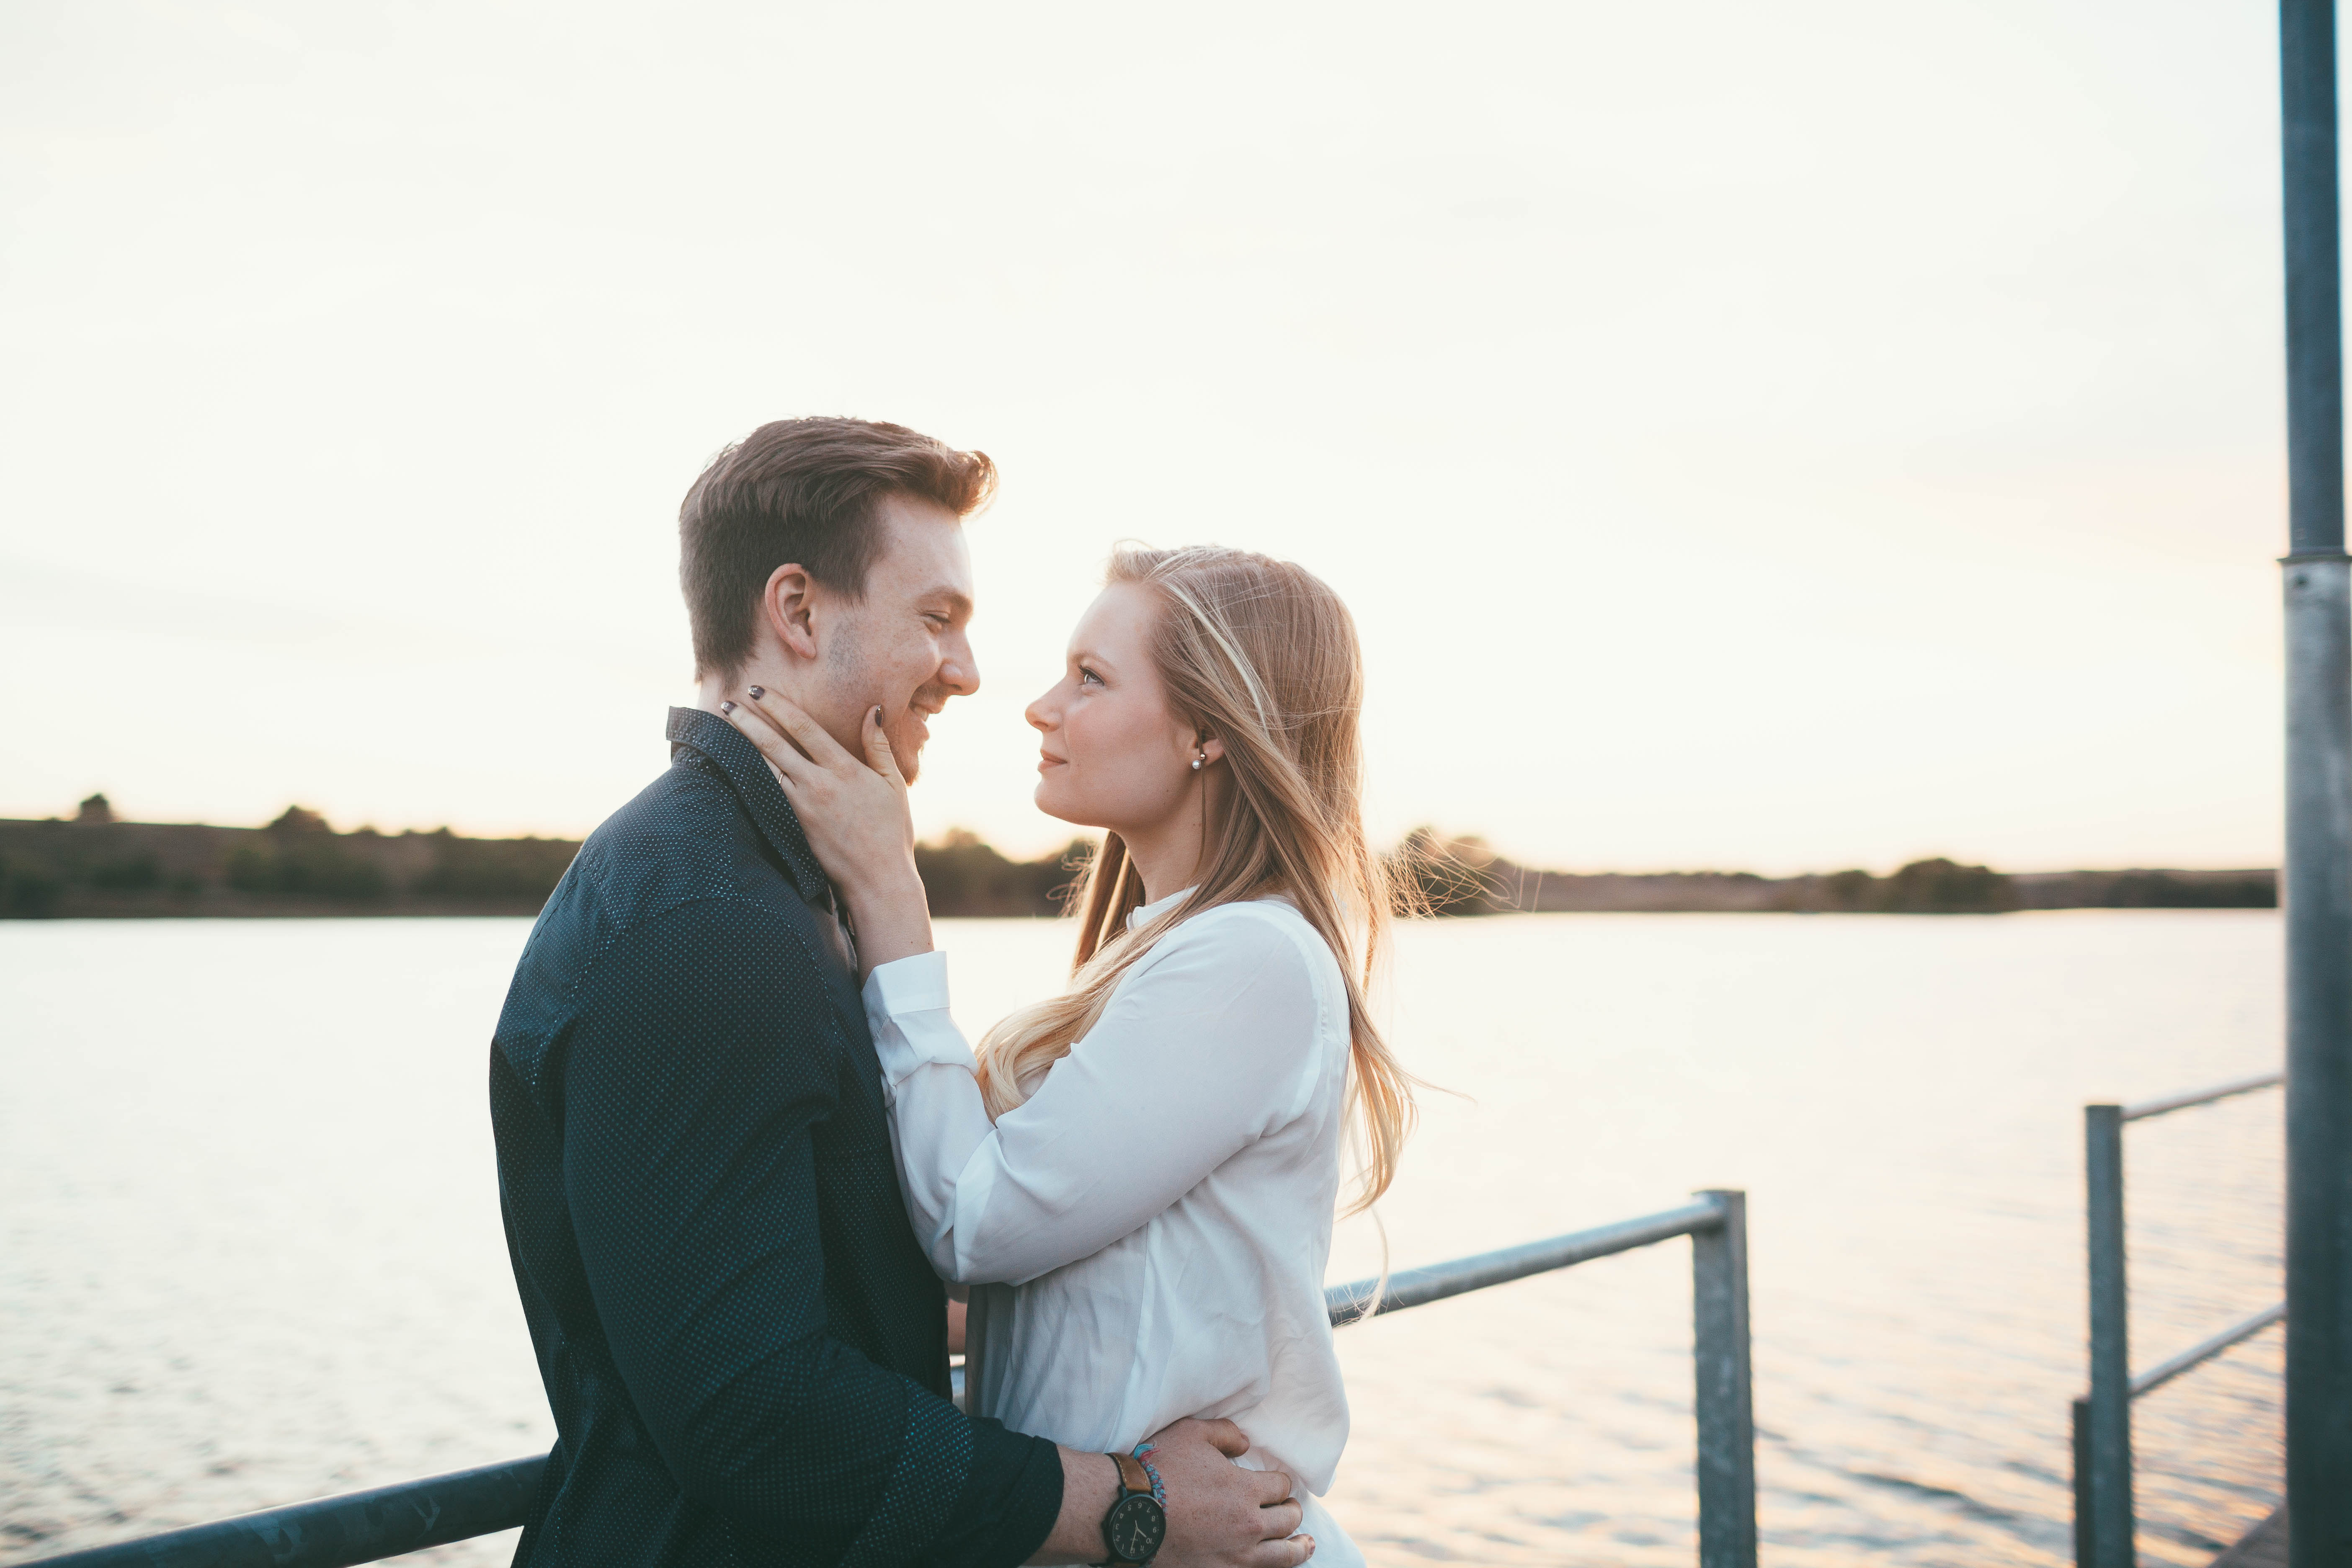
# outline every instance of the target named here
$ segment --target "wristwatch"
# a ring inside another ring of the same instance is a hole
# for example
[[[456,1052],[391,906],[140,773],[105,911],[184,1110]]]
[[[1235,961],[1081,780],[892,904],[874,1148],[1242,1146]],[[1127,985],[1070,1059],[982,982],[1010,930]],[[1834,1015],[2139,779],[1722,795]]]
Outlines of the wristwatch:
[[[1102,1532],[1109,1555],[1104,1568],[1146,1568],[1165,1540],[1167,1522],[1163,1507],[1154,1494],[1151,1480],[1141,1459],[1133,1454],[1109,1454],[1117,1466],[1122,1492],[1103,1520]]]

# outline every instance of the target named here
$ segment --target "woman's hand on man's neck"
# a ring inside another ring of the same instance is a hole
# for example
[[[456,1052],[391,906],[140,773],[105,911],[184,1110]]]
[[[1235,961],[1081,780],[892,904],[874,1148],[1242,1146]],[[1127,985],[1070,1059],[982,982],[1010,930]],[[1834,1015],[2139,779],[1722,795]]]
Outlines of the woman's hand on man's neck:
[[[798,670],[773,658],[754,658],[734,672],[722,674],[706,673],[699,677],[696,704],[698,709],[719,714],[722,700],[742,701],[749,688],[755,685],[778,692],[804,710],[824,718],[821,709],[812,707]]]

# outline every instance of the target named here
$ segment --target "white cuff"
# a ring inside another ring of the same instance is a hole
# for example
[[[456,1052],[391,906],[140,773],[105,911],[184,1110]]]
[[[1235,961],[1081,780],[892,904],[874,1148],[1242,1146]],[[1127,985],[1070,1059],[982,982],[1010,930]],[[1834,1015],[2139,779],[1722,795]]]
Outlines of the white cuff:
[[[886,1088],[895,1103],[895,1088],[921,1067],[935,1064],[977,1073],[977,1062],[949,1012],[945,954],[935,951],[879,965],[868,975],[862,998]]]
[[[863,991],[863,1000],[870,1022],[908,1013],[947,1009],[950,1005],[945,952],[935,950],[878,965],[870,973]]]

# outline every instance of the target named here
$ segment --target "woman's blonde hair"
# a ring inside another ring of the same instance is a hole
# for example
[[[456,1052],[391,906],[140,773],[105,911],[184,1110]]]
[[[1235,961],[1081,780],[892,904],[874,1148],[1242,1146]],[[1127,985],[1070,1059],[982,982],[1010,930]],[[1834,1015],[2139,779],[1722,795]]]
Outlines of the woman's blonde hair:
[[[1398,1066],[1370,1015],[1366,996],[1387,942],[1391,899],[1385,868],[1370,847],[1362,824],[1360,717],[1365,677],[1352,616],[1332,589],[1299,566],[1237,550],[1203,546],[1172,550],[1121,548],[1111,560],[1106,583],[1146,587],[1160,606],[1150,647],[1176,717],[1222,742],[1232,784],[1197,884],[1181,903],[1130,932],[1127,917],[1142,903],[1142,883],[1118,835],[1107,834],[1071,900],[1080,926],[1069,991],[1014,1013],[989,1030],[978,1047],[982,1086],[991,1116],[1002,1116],[1034,1093],[1053,1064],[1096,1024],[1124,973],[1174,925],[1213,906],[1280,893],[1288,898],[1337,956],[1346,989],[1352,1053],[1349,1097],[1364,1162],[1349,1213],[1369,1206],[1388,1188],[1414,1118],[1413,1079]]]

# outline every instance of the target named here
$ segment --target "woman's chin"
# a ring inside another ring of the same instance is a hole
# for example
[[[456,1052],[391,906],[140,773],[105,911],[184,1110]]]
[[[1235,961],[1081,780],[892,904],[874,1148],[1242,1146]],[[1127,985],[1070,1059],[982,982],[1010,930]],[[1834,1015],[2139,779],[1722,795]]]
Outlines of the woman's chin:
[[[1076,826],[1092,827],[1100,825],[1087,819],[1087,815],[1058,796],[1061,793],[1055,789],[1051,779],[1041,779],[1033,793],[1033,802],[1039,810],[1045,815]]]

